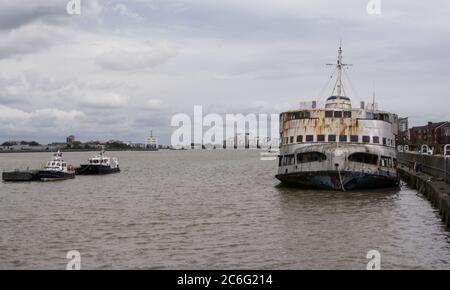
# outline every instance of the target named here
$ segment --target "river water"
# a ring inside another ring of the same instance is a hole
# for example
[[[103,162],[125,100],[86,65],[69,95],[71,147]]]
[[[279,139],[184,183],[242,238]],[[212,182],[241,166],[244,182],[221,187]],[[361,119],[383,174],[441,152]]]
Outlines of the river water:
[[[404,186],[400,189],[348,192],[334,192],[294,189],[281,186],[274,177],[277,167],[277,161],[261,161],[259,151],[216,151],[112,152],[108,154],[119,157],[122,173],[106,176],[79,176],[73,180],[45,183],[0,183],[0,269],[65,269],[67,262],[66,253],[72,249],[81,252],[81,269],[365,269],[368,262],[366,255],[369,250],[380,251],[382,269],[450,269],[450,234],[441,221],[437,211],[417,192]],[[37,168],[52,156],[47,153],[29,153],[25,154],[0,154],[0,169]],[[67,153],[63,155],[69,163],[79,164],[93,153]]]

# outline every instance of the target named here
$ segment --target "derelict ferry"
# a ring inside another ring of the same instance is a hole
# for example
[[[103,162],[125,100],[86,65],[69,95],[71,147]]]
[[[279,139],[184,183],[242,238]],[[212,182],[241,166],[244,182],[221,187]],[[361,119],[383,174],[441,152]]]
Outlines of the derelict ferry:
[[[118,159],[113,157],[113,158],[106,156],[104,152],[101,153],[89,159],[88,163],[79,165],[81,166],[76,169],[76,175],[101,175],[115,173],[120,172],[120,169]]]
[[[44,181],[51,181],[60,180],[71,179],[75,177],[75,172],[73,166],[67,164],[62,158],[62,154],[59,150],[58,152],[53,154],[53,159],[47,162],[43,168],[37,172],[37,179]]]
[[[363,101],[359,108],[352,107],[351,99],[345,95],[342,78],[342,71],[348,64],[342,63],[342,48],[339,46],[337,63],[332,65],[336,67],[337,76],[332,95],[327,100],[324,108],[318,108],[317,103],[312,101],[311,106],[290,111],[280,114],[280,149],[278,174],[276,176],[282,183],[304,187],[343,191],[368,188],[394,187],[399,185],[399,176],[397,170],[397,161],[395,140],[398,133],[398,115],[378,110],[374,102],[367,107]]]

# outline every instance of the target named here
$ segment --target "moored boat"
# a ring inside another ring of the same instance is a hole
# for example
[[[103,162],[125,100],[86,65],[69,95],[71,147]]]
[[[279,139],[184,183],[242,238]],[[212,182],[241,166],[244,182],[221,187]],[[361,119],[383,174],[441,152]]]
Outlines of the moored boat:
[[[333,190],[347,190],[371,188],[392,187],[398,186],[399,180],[397,169],[396,135],[398,134],[398,115],[380,110],[376,106],[374,101],[367,107],[363,101],[360,107],[353,107],[350,98],[345,95],[342,79],[342,71],[347,64],[342,63],[342,50],[339,46],[338,59],[336,65],[337,78],[332,94],[327,100],[324,108],[319,108],[316,102],[311,102],[311,106],[307,108],[301,108],[281,113],[280,118],[280,149],[278,173],[275,177],[283,183],[303,187]]]
[[[62,154],[59,150],[56,154],[55,152],[52,160],[47,162],[43,168],[37,172],[37,178],[42,181],[51,181],[71,179],[75,177],[75,172],[73,166],[67,164],[62,158]]]
[[[77,175],[102,175],[120,172],[120,169],[118,159],[114,157],[113,158],[106,156],[104,152],[101,153],[89,159],[88,163],[80,165],[75,171]]]

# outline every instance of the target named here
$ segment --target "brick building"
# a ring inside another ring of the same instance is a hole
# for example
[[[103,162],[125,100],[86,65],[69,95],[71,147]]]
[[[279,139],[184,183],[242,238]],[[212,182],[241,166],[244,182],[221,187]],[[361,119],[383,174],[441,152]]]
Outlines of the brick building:
[[[410,129],[409,134],[410,139],[409,141],[410,145],[414,150],[418,150],[422,145],[427,145],[430,147],[434,148],[434,153],[438,154],[442,153],[443,146],[450,143],[450,122],[440,122],[436,123],[430,122],[426,126],[414,127]]]

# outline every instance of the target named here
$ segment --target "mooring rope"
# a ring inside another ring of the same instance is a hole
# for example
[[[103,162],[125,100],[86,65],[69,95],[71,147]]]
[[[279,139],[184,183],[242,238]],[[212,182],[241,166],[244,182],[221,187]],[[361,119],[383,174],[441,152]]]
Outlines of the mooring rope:
[[[337,166],[339,178],[342,190],[343,191],[345,192],[346,190],[343,183],[341,173],[339,166]]]
[[[79,170],[78,173],[79,174],[83,173],[90,168],[89,167],[89,166],[84,167],[86,168],[79,168],[83,170]],[[76,173],[76,168],[75,171]]]

